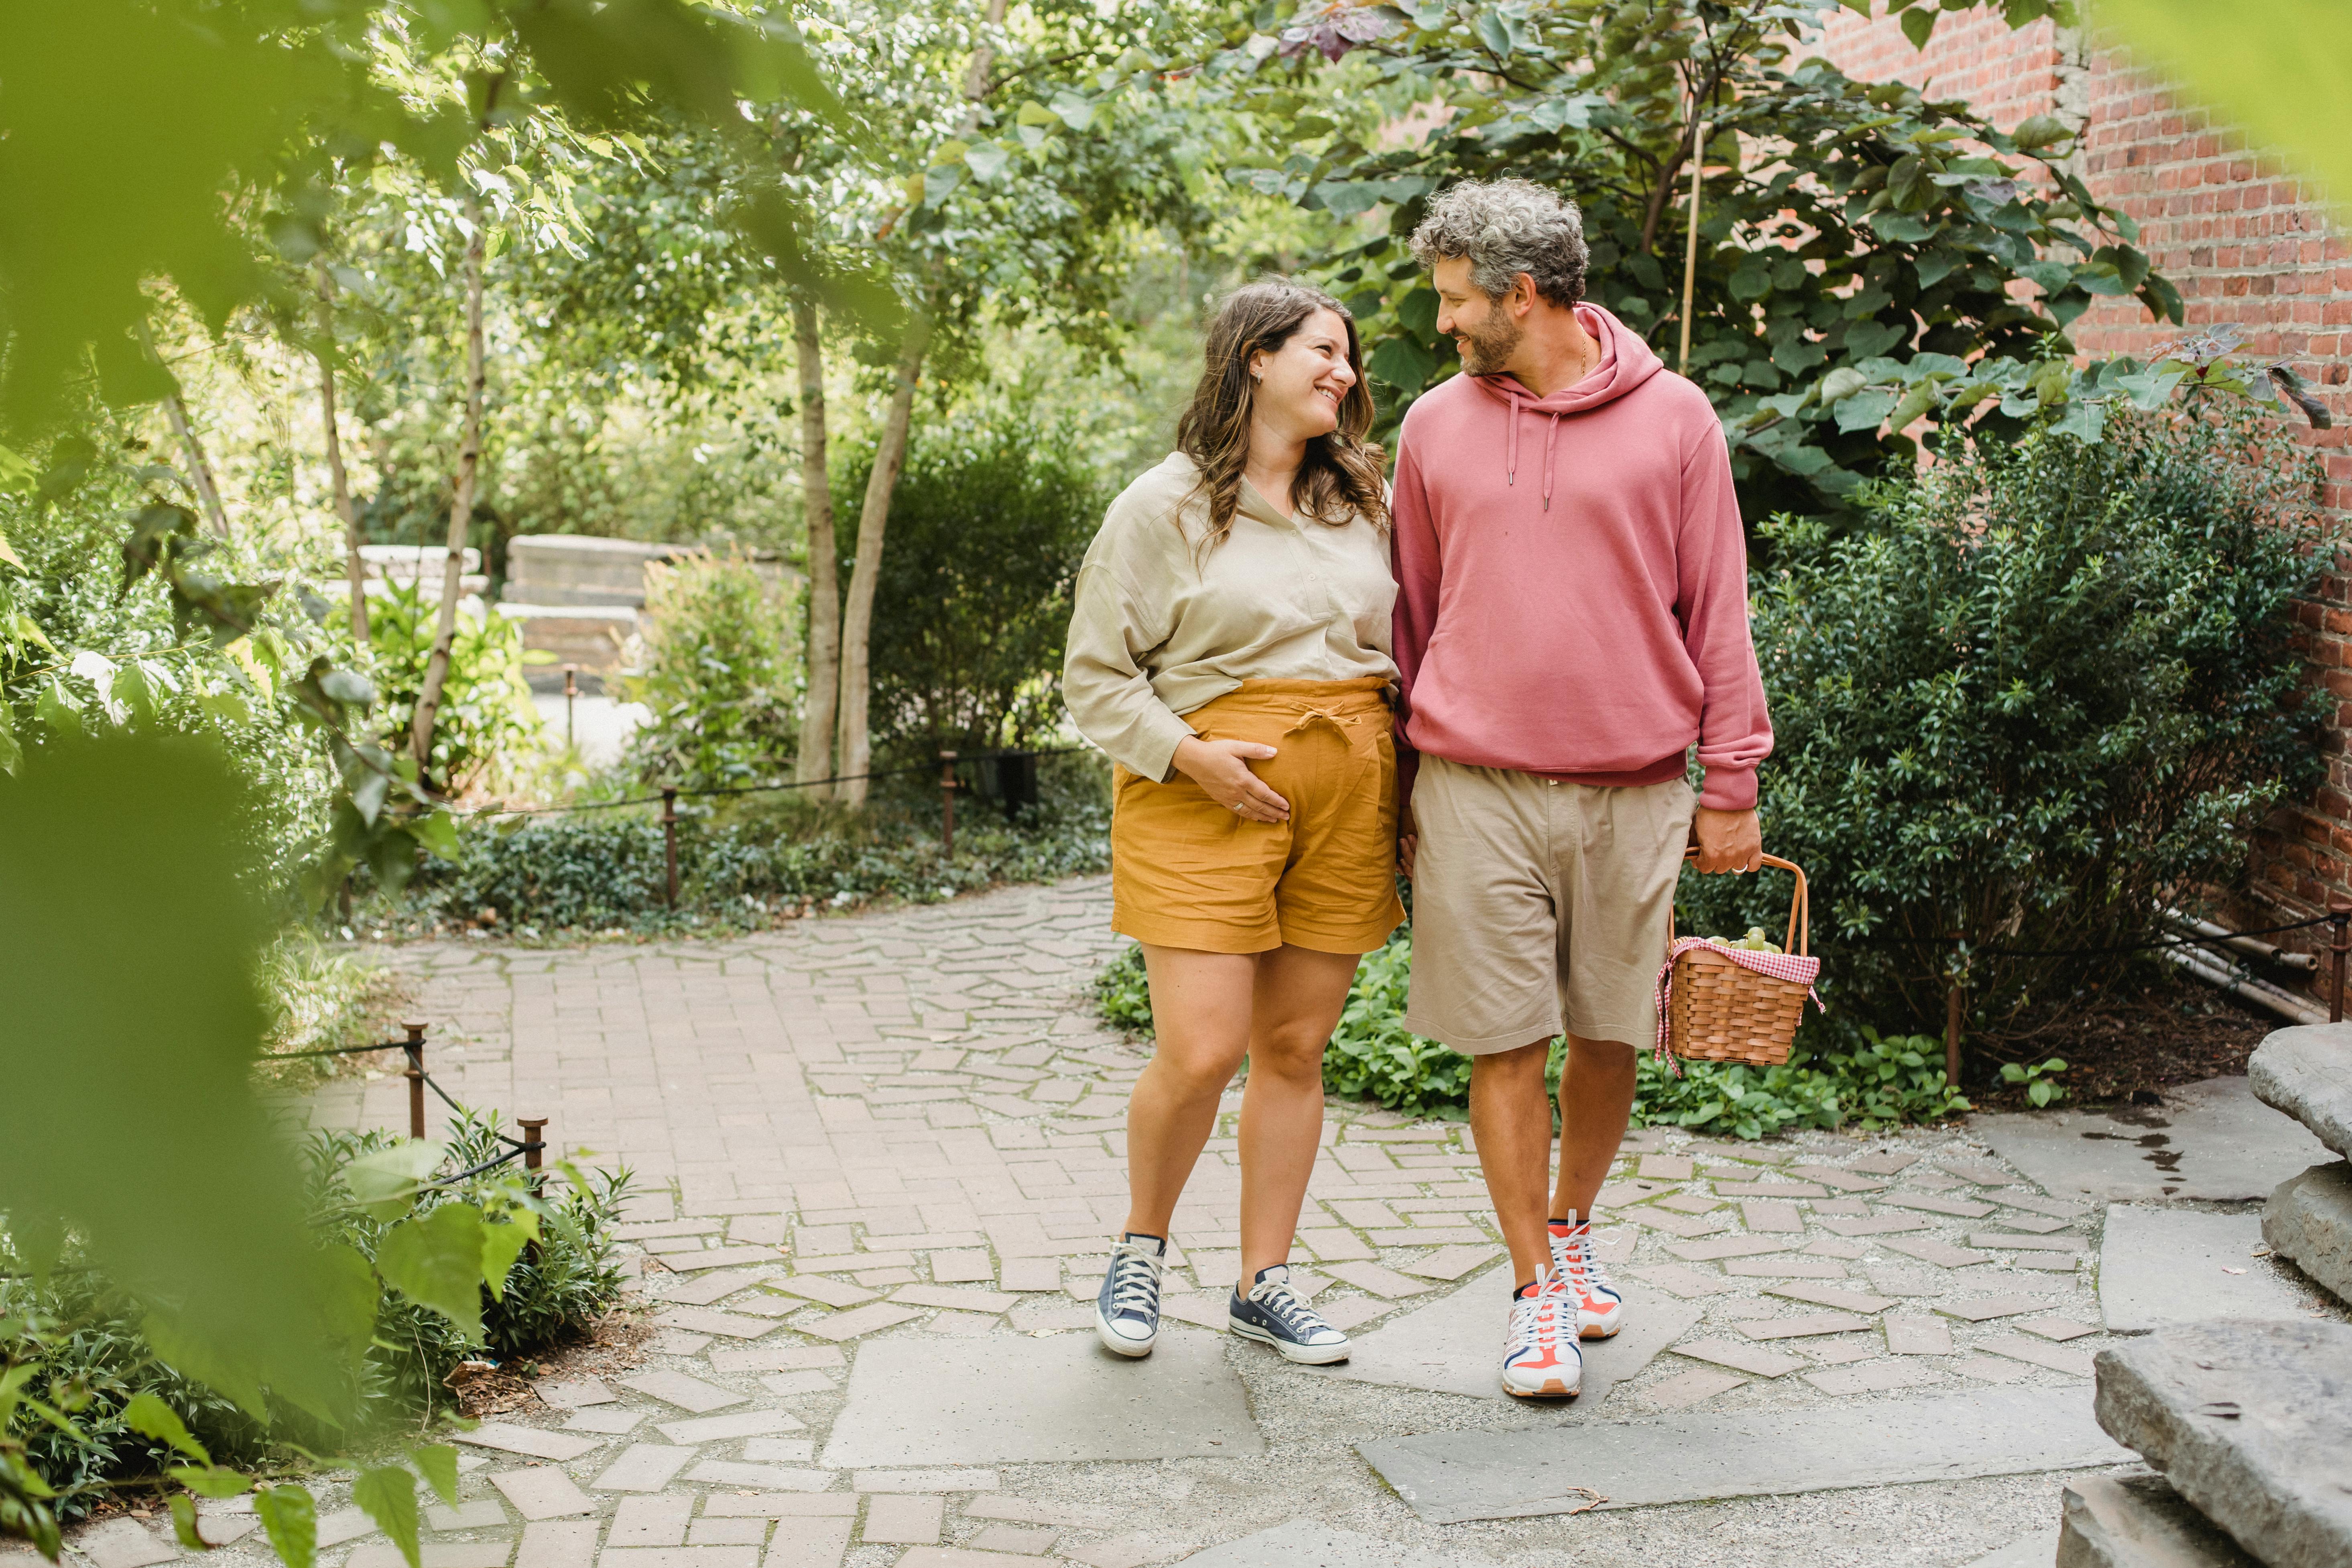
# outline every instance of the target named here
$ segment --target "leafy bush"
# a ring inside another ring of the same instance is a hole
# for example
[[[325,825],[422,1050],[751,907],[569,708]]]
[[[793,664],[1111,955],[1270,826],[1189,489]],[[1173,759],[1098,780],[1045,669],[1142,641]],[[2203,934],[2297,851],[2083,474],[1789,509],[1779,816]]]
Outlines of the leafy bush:
[[[652,716],[629,740],[630,768],[641,778],[698,789],[769,782],[789,772],[793,754],[800,672],[795,650],[797,618],[788,593],[745,555],[731,553],[686,557],[648,566],[644,673],[621,683],[625,699],[645,704]]]
[[[445,794],[455,796],[504,781],[538,747],[543,728],[524,675],[526,660],[519,623],[493,612],[481,619],[461,613],[457,617],[428,768],[429,776]],[[369,603],[370,658],[365,667],[380,691],[377,729],[394,755],[407,754],[409,730],[436,634],[439,584],[393,582]]]
[[[500,1295],[482,1294],[483,1342],[470,1346],[442,1314],[386,1288],[378,1296],[353,1428],[337,1434],[287,1408],[270,1423],[257,1421],[219,1394],[174,1372],[145,1338],[142,1310],[72,1257],[46,1280],[33,1279],[0,1232],[0,1365],[27,1367],[20,1391],[70,1417],[68,1430],[19,1405],[0,1432],[0,1446],[19,1443],[32,1469],[58,1494],[56,1511],[66,1520],[81,1516],[122,1479],[156,1476],[169,1453],[124,1421],[125,1407],[142,1393],[162,1398],[221,1463],[253,1462],[275,1448],[341,1447],[371,1426],[452,1405],[445,1381],[460,1359],[487,1352],[501,1360],[548,1348],[583,1332],[617,1300],[622,1285],[612,1231],[630,1181],[628,1172],[587,1171],[577,1184],[541,1198],[540,1241],[513,1262]],[[321,1243],[348,1243],[371,1261],[392,1224],[456,1204],[481,1205],[515,1182],[513,1171],[491,1172],[430,1189],[392,1220],[372,1215],[345,1180],[353,1161],[406,1142],[392,1133],[315,1133],[306,1147],[311,1226]],[[452,1128],[445,1163],[465,1171],[499,1154],[495,1116],[467,1116]]]
[[[1814,1028],[1784,1065],[1768,1068],[1696,1062],[1668,1066],[1645,1050],[1640,1057],[1633,1125],[1667,1125],[1752,1140],[1793,1126],[1830,1128],[1932,1121],[1971,1107],[1944,1085],[1939,1043],[1925,1037],[1883,1038],[1864,1028],[1849,1049],[1825,1044],[1836,1031]],[[1417,1115],[1459,1119],[1468,1108],[1470,1058],[1407,1031],[1402,1023],[1411,962],[1410,931],[1402,931],[1362,962],[1323,1061],[1328,1091]],[[1152,1020],[1141,949],[1130,944],[1105,964],[1093,982],[1098,1015],[1118,1027],[1147,1033]],[[1564,1041],[1554,1041],[1548,1064],[1548,1082],[1556,1092],[1565,1052]]]
[[[1861,531],[1837,538],[1821,521],[1782,518],[1769,524],[1777,566],[1757,587],[1753,619],[1778,740],[1760,780],[1765,843],[1810,872],[1825,987],[1883,1026],[1940,1025],[1948,975],[1964,978],[1977,1028],[1999,1035],[2038,1002],[2041,1025],[2062,1020],[2071,987],[2116,969],[1981,952],[2109,947],[2142,935],[2158,899],[2186,899],[2240,876],[2252,830],[2269,808],[2319,779],[2315,712],[2301,704],[2294,605],[2320,573],[2316,459],[2249,410],[2206,407],[2189,416],[2123,415],[2096,447],[2046,429],[2013,449],[1985,449],[1868,492]],[[1786,912],[1784,879],[1696,878],[1683,900],[1705,929],[1778,928]]]
[[[680,803],[680,910],[667,910],[663,834],[657,819],[601,812],[512,819],[464,832],[454,860],[428,863],[409,888],[410,908],[437,919],[467,920],[489,907],[500,926],[535,936],[569,929],[660,928],[719,920],[755,924],[787,908],[839,908],[885,896],[926,902],[1006,882],[1049,881],[1105,869],[1108,855],[1108,812],[1101,767],[1092,757],[1046,758],[1040,771],[1041,803],[1009,823],[992,813],[960,809],[954,858],[944,857],[937,801],[906,795],[876,798],[862,812],[782,797],[751,797],[706,812]]]
[[[1032,745],[1061,723],[1058,685],[1076,570],[1100,517],[1103,499],[1069,432],[1040,425],[1041,410],[1020,401],[983,419],[957,423],[915,445],[892,499],[886,551],[877,587],[872,639],[873,718],[878,750],[931,757],[941,747],[971,752]],[[835,468],[841,514],[855,518],[871,464],[871,453]],[[842,530],[842,583],[849,582],[856,530]]]
[[[539,1244],[515,1259],[500,1295],[482,1294],[483,1346],[499,1361],[546,1348],[584,1332],[619,1297],[623,1281],[614,1257],[614,1227],[632,1178],[626,1169],[615,1172],[582,1171],[581,1182],[543,1201]],[[481,1352],[460,1335],[447,1317],[394,1290],[381,1297],[367,1366],[371,1404],[403,1415],[450,1404],[445,1381],[459,1361]],[[312,1225],[322,1239],[349,1243],[372,1260],[389,1226],[355,1195],[346,1175],[355,1160],[406,1142],[398,1134],[380,1131],[314,1133],[306,1147]],[[446,1164],[463,1172],[505,1152],[497,1139],[498,1117],[492,1113],[463,1116],[449,1129]],[[446,1203],[478,1203],[515,1173],[509,1168],[427,1190],[404,1217],[424,1218]]]

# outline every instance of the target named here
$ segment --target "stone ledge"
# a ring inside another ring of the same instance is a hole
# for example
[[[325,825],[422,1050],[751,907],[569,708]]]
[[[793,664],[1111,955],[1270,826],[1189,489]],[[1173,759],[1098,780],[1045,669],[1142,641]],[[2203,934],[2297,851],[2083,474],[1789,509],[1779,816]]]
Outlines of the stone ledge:
[[[2218,1322],[2164,1330],[2140,1341],[2104,1351],[2097,1356],[2095,1416],[2104,1430],[2164,1472],[2174,1490],[2270,1568],[2338,1568],[2352,1561],[2352,1493],[2342,1488],[2343,1455],[2352,1451],[2352,1406],[2339,1394],[2352,1380],[2352,1326],[2305,1321]]]
[[[2262,1568],[2238,1544],[2183,1500],[2158,1475],[2081,1477],[2069,1482],[2062,1493],[2062,1522],[2054,1568]]]
[[[2258,1100],[2297,1120],[2334,1152],[2352,1157],[2352,1023],[2291,1027],[2272,1032],[2252,1055],[2248,1067],[2249,1083]]]
[[[2314,1167],[2281,1184],[2269,1198],[2262,1215],[2263,1237],[2274,1252],[2294,1262],[2308,1277],[2339,1299],[2352,1303],[2352,1161]]]

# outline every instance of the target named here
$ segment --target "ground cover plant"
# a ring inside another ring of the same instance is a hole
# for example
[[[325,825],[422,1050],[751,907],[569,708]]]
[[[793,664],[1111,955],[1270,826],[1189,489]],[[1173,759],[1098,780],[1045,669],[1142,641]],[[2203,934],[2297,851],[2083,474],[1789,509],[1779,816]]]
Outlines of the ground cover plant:
[[[1108,864],[1108,808],[1104,771],[1093,756],[1041,757],[1039,802],[1009,817],[995,802],[968,795],[959,800],[954,855],[945,853],[935,763],[856,810],[789,794],[680,803],[678,910],[667,908],[664,837],[655,806],[489,820],[464,830],[450,858],[429,863],[399,901],[371,907],[368,916],[396,931],[436,922],[497,929],[535,940],[583,932],[675,931],[766,925],[777,917],[840,910],[878,900],[932,901],[1007,882],[1048,881],[1102,871]]]
[[[1940,1042],[1916,1037],[1882,1037],[1865,1026],[1812,1022],[1801,1030],[1790,1063],[1769,1068],[1701,1062],[1663,1063],[1645,1048],[1641,1058],[1633,1125],[1675,1125],[1696,1131],[1751,1140],[1792,1127],[1878,1126],[1935,1121],[1970,1106],[1944,1084]],[[1440,1044],[1411,1034],[1402,1022],[1412,952],[1408,928],[1361,963],[1324,1060],[1324,1083],[1330,1093],[1417,1115],[1461,1120],[1468,1107],[1469,1059]],[[1150,1003],[1140,948],[1130,944],[1104,965],[1093,984],[1095,1006],[1105,1021],[1130,1032],[1148,1033],[1151,1026]],[[1549,1067],[1549,1080],[1556,1091],[1565,1046],[1555,1041]]]

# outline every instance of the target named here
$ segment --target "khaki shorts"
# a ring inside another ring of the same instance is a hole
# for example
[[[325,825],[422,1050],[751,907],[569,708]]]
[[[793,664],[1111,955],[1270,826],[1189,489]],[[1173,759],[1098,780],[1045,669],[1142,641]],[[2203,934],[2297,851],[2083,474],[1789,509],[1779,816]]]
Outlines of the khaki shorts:
[[[1272,824],[1248,820],[1219,804],[1186,777],[1164,784],[1117,768],[1112,830],[1113,929],[1146,943],[1212,952],[1256,953],[1286,944],[1325,952],[1358,954],[1380,948],[1403,917],[1395,887],[1397,798],[1391,711],[1381,692],[1386,681],[1374,677],[1348,681],[1256,680],[1184,716],[1202,738],[1251,741],[1276,747],[1276,756],[1250,765],[1292,808],[1288,821]]]
[[[1669,942],[1672,905],[1696,801],[1688,784],[1678,779],[1647,786],[1603,787],[1556,782],[1523,772],[1465,765],[1423,754],[1411,802],[1418,837],[1414,879],[1413,952],[1405,1026],[1469,1056],[1512,1049],[1562,1034],[1645,1046],[1655,1037],[1654,984]]]

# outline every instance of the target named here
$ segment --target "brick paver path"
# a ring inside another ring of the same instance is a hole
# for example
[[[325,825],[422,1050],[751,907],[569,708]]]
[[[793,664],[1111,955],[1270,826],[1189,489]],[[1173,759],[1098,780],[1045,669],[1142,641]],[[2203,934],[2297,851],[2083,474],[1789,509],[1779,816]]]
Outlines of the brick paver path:
[[[1106,1568],[1169,1561],[1301,1517],[1470,1563],[1560,1563],[1564,1555],[1745,1564],[1789,1552],[1820,1563],[1958,1564],[2054,1519],[2055,1478],[2032,1476],[1447,1527],[1426,1526],[1370,1473],[1352,1444],[1413,1432],[1843,1404],[2019,1382],[2083,1386],[2102,1335],[2081,1260],[2086,1215],[2025,1184],[1959,1132],[1808,1136],[1749,1146],[1654,1131],[1635,1137],[1602,1197],[1607,1252],[1641,1288],[1698,1321],[1593,1409],[1533,1410],[1497,1399],[1316,1377],[1238,1341],[1220,1342],[1265,1446],[1263,1455],[858,1471],[823,1463],[860,1351],[885,1339],[948,1349],[983,1335],[1014,1366],[1034,1336],[1087,1333],[1104,1239],[1124,1213],[1123,1102],[1145,1054],[1095,1022],[1081,993],[1113,947],[1105,882],[1094,879],[721,940],[538,951],[477,942],[396,949],[389,960],[415,974],[436,1078],[471,1105],[548,1118],[562,1150],[637,1172],[629,1253],[661,1330],[645,1370],[604,1389],[548,1391],[551,1400],[600,1402],[497,1422],[472,1436],[464,1510],[436,1512],[425,1568],[974,1568],[1055,1557]],[[1465,1286],[1499,1256],[1465,1130],[1334,1103],[1297,1250],[1328,1317],[1360,1333]],[[1211,1145],[1177,1219],[1170,1314],[1216,1328],[1237,1260],[1231,1121]],[[331,1085],[314,1100],[320,1124],[402,1126],[405,1086],[386,1078]],[[392,1568],[388,1547],[328,1490],[328,1533],[352,1568]],[[929,1415],[919,1376],[901,1391],[910,1423]]]

